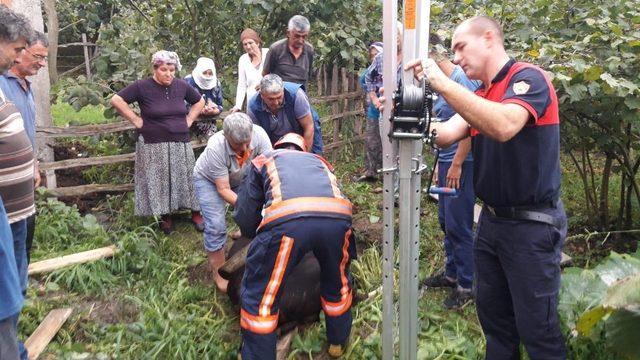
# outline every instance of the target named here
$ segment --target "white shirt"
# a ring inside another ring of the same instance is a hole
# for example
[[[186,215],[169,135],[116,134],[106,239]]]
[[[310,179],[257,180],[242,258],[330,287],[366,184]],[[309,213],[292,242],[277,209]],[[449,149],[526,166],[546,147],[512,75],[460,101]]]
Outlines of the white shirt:
[[[252,64],[249,55],[246,53],[239,58],[238,65],[238,80],[236,94],[235,108],[242,109],[245,99],[251,99],[258,91],[254,88],[261,82],[264,61],[268,51],[268,48],[262,48],[262,58],[260,63],[257,67]]]

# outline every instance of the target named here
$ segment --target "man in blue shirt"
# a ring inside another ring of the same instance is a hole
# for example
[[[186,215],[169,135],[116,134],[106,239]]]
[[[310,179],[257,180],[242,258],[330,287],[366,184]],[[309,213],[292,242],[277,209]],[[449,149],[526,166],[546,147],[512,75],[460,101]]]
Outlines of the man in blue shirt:
[[[456,309],[463,306],[472,299],[473,259],[472,251],[473,241],[473,214],[475,202],[475,196],[473,186],[473,159],[470,152],[471,146],[471,138],[466,138],[446,148],[440,150],[436,177],[438,185],[458,189],[458,195],[454,197],[450,196],[439,196],[439,221],[442,229],[445,233],[444,244],[446,256],[445,270],[428,278],[423,283],[428,287],[449,287],[453,288],[450,296],[443,302],[446,309]],[[430,37],[430,43],[435,49],[430,53],[440,68],[449,78],[474,92],[479,86],[481,82],[469,80],[460,66],[456,66],[447,57],[447,51],[442,45],[442,40],[434,33]],[[441,95],[436,101],[433,109],[436,117],[443,121],[447,121],[456,113]]]
[[[35,143],[36,127],[36,108],[31,83],[26,77],[36,75],[40,69],[46,65],[48,53],[48,38],[41,32],[35,30],[32,39],[30,39],[28,47],[17,57],[14,64],[10,69],[0,76],[0,88],[8,99],[16,105],[21,114],[24,121],[24,128],[35,152],[37,148]],[[35,226],[35,214],[26,219],[26,226],[27,231],[25,244],[26,250],[26,259],[27,265],[30,261],[30,253],[32,245]],[[38,163],[36,160],[34,175],[35,187],[39,186],[41,179],[38,167]]]
[[[287,133],[293,132],[303,136],[308,150],[317,154],[322,154],[322,145],[314,135],[314,124],[310,104],[304,91],[299,84],[284,82],[278,75],[269,74],[264,76],[260,83],[260,91],[249,101],[247,113],[254,123],[262,127],[270,138],[272,145]]]

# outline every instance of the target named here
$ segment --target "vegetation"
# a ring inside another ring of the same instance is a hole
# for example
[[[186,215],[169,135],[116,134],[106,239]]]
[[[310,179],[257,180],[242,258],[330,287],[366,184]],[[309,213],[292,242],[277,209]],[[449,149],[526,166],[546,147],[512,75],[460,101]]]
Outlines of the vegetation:
[[[563,195],[571,226],[565,249],[578,267],[565,269],[560,296],[560,311],[571,359],[606,359],[637,358],[630,335],[638,334],[640,254],[636,249],[640,224],[640,101],[640,12],[637,1],[535,0],[526,4],[494,0],[432,1],[433,30],[448,38],[459,20],[477,14],[490,14],[504,24],[507,47],[517,59],[531,61],[550,71],[561,106]],[[239,344],[238,312],[209,283],[200,237],[186,220],[178,225],[178,232],[169,237],[156,233],[155,219],[134,217],[132,195],[106,197],[91,209],[92,214],[81,214],[77,207],[42,198],[38,204],[39,213],[33,261],[112,244],[123,250],[114,258],[60,270],[32,281],[19,332],[30,335],[51,308],[73,305],[76,311],[47,351],[55,358],[234,358]],[[318,63],[359,68],[365,64],[365,43],[380,38],[381,3],[376,0],[283,2],[245,0],[236,2],[187,0],[170,4],[160,0],[142,2],[73,0],[56,3],[62,26],[61,43],[77,41],[83,31],[100,46],[92,68],[94,78],[64,78],[56,85],[55,124],[61,126],[111,122],[114,114],[106,104],[112,93],[148,74],[150,53],[163,47],[180,53],[187,74],[198,55],[214,56],[229,101],[233,96],[236,62],[241,53],[237,37],[243,27],[253,27],[261,33],[266,45],[283,36],[286,19],[298,12],[308,16],[313,24],[310,40],[318,52]],[[339,178],[356,209],[354,224],[360,234],[359,259],[352,266],[356,284],[364,299],[354,307],[354,327],[346,358],[379,358],[381,317],[381,196],[373,193],[374,186],[351,181],[363,162],[359,145],[349,145],[339,150],[335,162]],[[484,340],[472,305],[457,313],[442,310],[445,291],[427,291],[420,297],[419,359],[475,359],[483,356]],[[421,278],[443,267],[444,254],[435,206],[424,199],[421,221]],[[111,155],[133,151],[133,139],[126,135],[108,135],[59,141],[58,146],[72,156]],[[290,358],[320,358],[325,343],[323,322],[308,326],[294,338]],[[130,180],[131,167],[125,164],[83,169],[83,181],[102,183]],[[341,137],[348,138],[355,133],[350,121],[343,125]]]

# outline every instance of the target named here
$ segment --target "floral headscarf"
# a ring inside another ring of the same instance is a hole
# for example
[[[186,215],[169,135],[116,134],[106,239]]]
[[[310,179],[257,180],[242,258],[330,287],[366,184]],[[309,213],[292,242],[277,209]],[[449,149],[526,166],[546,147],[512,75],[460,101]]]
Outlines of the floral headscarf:
[[[155,66],[160,66],[166,64],[175,65],[177,71],[180,71],[182,66],[181,65],[179,57],[176,52],[173,52],[165,50],[160,50],[153,54],[152,59],[152,64]]]

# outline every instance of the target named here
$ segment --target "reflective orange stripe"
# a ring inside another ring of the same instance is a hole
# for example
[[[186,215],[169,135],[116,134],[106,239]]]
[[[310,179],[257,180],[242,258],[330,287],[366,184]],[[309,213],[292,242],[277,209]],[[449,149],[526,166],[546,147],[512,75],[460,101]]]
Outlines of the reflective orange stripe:
[[[351,228],[345,234],[342,250],[342,258],[339,269],[341,278],[342,285],[341,292],[342,296],[349,292],[349,286],[348,281],[345,270],[347,264],[349,260],[349,255],[348,251],[350,242]]]
[[[320,212],[341,214],[351,216],[352,214],[352,205],[348,200],[339,198],[317,197],[302,197],[282,201],[278,204],[270,205],[265,211],[262,222],[259,227],[260,228],[271,222],[288,215],[303,212]]]
[[[350,308],[352,301],[352,294],[346,274],[346,266],[349,260],[349,254],[348,252],[351,232],[350,228],[345,234],[342,250],[342,259],[339,266],[340,277],[342,286],[340,290],[341,298],[340,302],[329,302],[322,298],[321,299],[322,308],[327,315],[335,317],[343,314]]]
[[[291,251],[294,243],[294,239],[283,235],[272,273],[259,307],[259,315],[262,317],[267,317],[271,315],[271,308],[285,273]]]
[[[335,176],[327,165],[329,164],[325,162],[322,162],[323,165],[326,173],[329,179],[331,184],[334,197],[338,198],[342,198],[342,195],[337,185],[337,181]]]
[[[278,173],[274,158],[273,157],[268,159],[265,163],[267,170],[267,175],[270,179],[271,190],[272,200],[272,205],[278,204],[282,201],[281,184]]]
[[[352,294],[350,290],[345,298],[345,295],[340,301],[335,303],[326,301],[325,299],[321,297],[321,302],[323,310],[327,316],[335,317],[339,316],[343,314],[350,309],[352,302]]]
[[[278,322],[278,314],[267,316],[256,316],[252,315],[243,309],[241,309],[240,320],[240,324],[242,328],[253,332],[259,334],[267,334],[272,333],[276,329]]]

